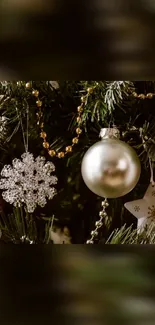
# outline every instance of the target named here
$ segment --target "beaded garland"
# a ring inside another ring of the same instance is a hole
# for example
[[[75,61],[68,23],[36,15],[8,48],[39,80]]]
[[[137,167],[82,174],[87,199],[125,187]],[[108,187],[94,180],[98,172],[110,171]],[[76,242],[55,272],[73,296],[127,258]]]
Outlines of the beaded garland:
[[[32,89],[32,95],[35,97],[36,101],[36,105],[38,109],[37,116],[37,124],[39,125],[40,129],[40,136],[43,140],[43,147],[47,150],[49,155],[52,157],[64,158],[66,154],[71,153],[73,149],[74,146],[79,143],[79,138],[82,132],[81,125],[82,120],[81,116],[83,112],[84,107],[88,100],[89,95],[93,93],[94,88],[92,87],[93,88],[88,88],[87,91],[86,95],[81,97],[81,103],[77,108],[77,112],[78,112],[76,120],[77,122],[76,135],[77,136],[72,139],[72,144],[67,146],[66,147],[64,151],[57,151],[52,149],[48,141],[47,140],[47,135],[45,131],[44,130],[44,123],[42,119],[43,115],[42,110],[42,106],[43,104],[39,97],[39,91],[35,89]],[[26,89],[31,89],[31,83],[30,82],[26,83]]]
[[[95,226],[95,230],[92,230],[91,233],[91,238],[87,240],[86,244],[94,244],[94,242],[97,237],[99,233],[98,234],[99,229],[103,226],[105,221],[108,216],[106,212],[106,208],[110,205],[109,204],[107,200],[106,198],[101,204],[102,208],[102,209],[99,213],[100,218],[97,222],[96,220]]]
[[[155,93],[147,93],[146,95],[144,94],[138,94],[135,92],[132,93],[132,94],[135,98],[144,100],[145,99],[152,99],[155,95]]]
[[[87,103],[89,95],[93,93],[95,87],[88,87],[86,95],[81,97],[81,104],[77,107],[77,111],[78,113],[76,119],[77,122],[76,135],[72,140],[72,144],[70,144],[66,146],[64,151],[57,151],[52,149],[48,141],[47,140],[47,134],[44,130],[44,123],[42,117],[43,119],[42,106],[43,104],[39,97],[39,91],[35,89],[33,89],[31,83],[32,82],[27,82],[25,86],[26,86],[27,90],[32,88],[32,95],[35,97],[36,101],[36,105],[38,110],[36,114],[37,118],[37,124],[39,125],[40,129],[40,136],[43,140],[43,146],[48,152],[48,154],[52,157],[64,158],[67,154],[72,152],[73,148],[76,144],[78,144],[80,136],[82,133],[81,125],[82,121],[82,118],[81,118],[85,104]],[[136,94],[138,93],[133,91],[132,96],[138,99],[144,100],[145,99],[152,99],[155,95],[155,93],[140,94]]]

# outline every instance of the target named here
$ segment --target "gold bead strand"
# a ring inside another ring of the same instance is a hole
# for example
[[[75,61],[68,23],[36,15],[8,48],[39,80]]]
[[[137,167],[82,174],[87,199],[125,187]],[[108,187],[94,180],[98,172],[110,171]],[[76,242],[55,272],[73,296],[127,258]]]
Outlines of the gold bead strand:
[[[76,144],[78,144],[80,136],[82,133],[81,125],[82,121],[82,114],[89,97],[93,92],[95,87],[90,88],[90,86],[87,90],[87,91],[86,95],[81,97],[81,103],[77,108],[77,114],[76,123],[77,121],[76,135],[72,140],[72,144],[70,144],[66,146],[64,151],[59,151],[59,152],[52,149],[48,141],[47,140],[47,135],[45,131],[44,130],[44,124],[42,118],[43,118],[42,107],[43,104],[39,97],[39,91],[36,89],[32,89],[31,82],[27,82],[25,87],[32,90],[32,94],[35,98],[36,100],[36,105],[38,109],[37,114],[36,112],[37,120],[37,125],[39,125],[40,129],[40,136],[43,140],[43,147],[47,150],[49,155],[52,157],[58,157],[59,159],[63,158],[68,154],[72,152],[73,148]]]
[[[133,97],[134,97],[138,99],[144,100],[145,99],[152,99],[155,95],[155,93],[147,93],[146,95],[144,94],[138,94],[135,92],[132,93]]]
[[[87,240],[86,244],[94,244],[94,241],[98,235],[98,230],[103,226],[105,219],[106,218],[107,218],[106,208],[110,205],[109,204],[106,198],[103,202],[102,200],[101,206],[102,204],[102,209],[99,213],[100,219],[98,221],[97,220],[95,224],[96,228],[92,231],[91,232],[91,238],[88,240]]]

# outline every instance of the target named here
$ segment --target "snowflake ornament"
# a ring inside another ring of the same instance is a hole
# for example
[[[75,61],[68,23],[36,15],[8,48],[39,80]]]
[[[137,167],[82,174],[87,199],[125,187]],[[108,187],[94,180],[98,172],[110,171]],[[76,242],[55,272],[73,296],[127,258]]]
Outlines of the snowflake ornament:
[[[12,166],[8,165],[4,166],[1,172],[1,176],[6,178],[0,179],[0,189],[6,190],[2,194],[4,200],[12,204],[16,207],[20,207],[24,203],[29,213],[33,213],[37,205],[44,207],[47,202],[45,198],[52,199],[56,193],[56,191],[53,185],[57,184],[57,177],[50,174],[55,171],[55,167],[53,163],[49,162],[45,163],[45,158],[39,156],[35,160],[32,153],[26,152],[21,156],[22,160],[14,159],[12,163]]]

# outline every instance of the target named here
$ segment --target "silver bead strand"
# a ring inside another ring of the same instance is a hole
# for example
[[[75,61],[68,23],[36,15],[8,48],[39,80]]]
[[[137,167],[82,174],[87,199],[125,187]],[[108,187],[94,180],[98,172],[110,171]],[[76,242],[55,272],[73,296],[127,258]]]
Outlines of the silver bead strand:
[[[86,244],[94,244],[94,240],[96,236],[97,238],[98,234],[98,230],[102,227],[107,216],[106,209],[109,205],[108,201],[107,200],[106,198],[103,202],[102,200],[101,206],[102,204],[102,209],[99,213],[100,219],[98,221],[97,220],[95,224],[96,228],[92,231],[91,232],[91,238],[88,240],[87,240]]]

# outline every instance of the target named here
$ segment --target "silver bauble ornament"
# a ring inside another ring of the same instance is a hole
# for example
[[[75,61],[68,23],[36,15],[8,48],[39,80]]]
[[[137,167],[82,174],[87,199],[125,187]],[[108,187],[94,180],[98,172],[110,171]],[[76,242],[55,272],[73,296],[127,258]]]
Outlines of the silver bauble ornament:
[[[88,188],[94,193],[102,197],[109,198],[117,198],[127,194],[135,187],[139,179],[141,171],[141,167],[139,159],[135,151],[129,145],[122,141],[118,140],[118,129],[102,129],[101,132],[102,140],[96,143],[91,147],[89,149],[84,156],[81,169],[83,179]]]

